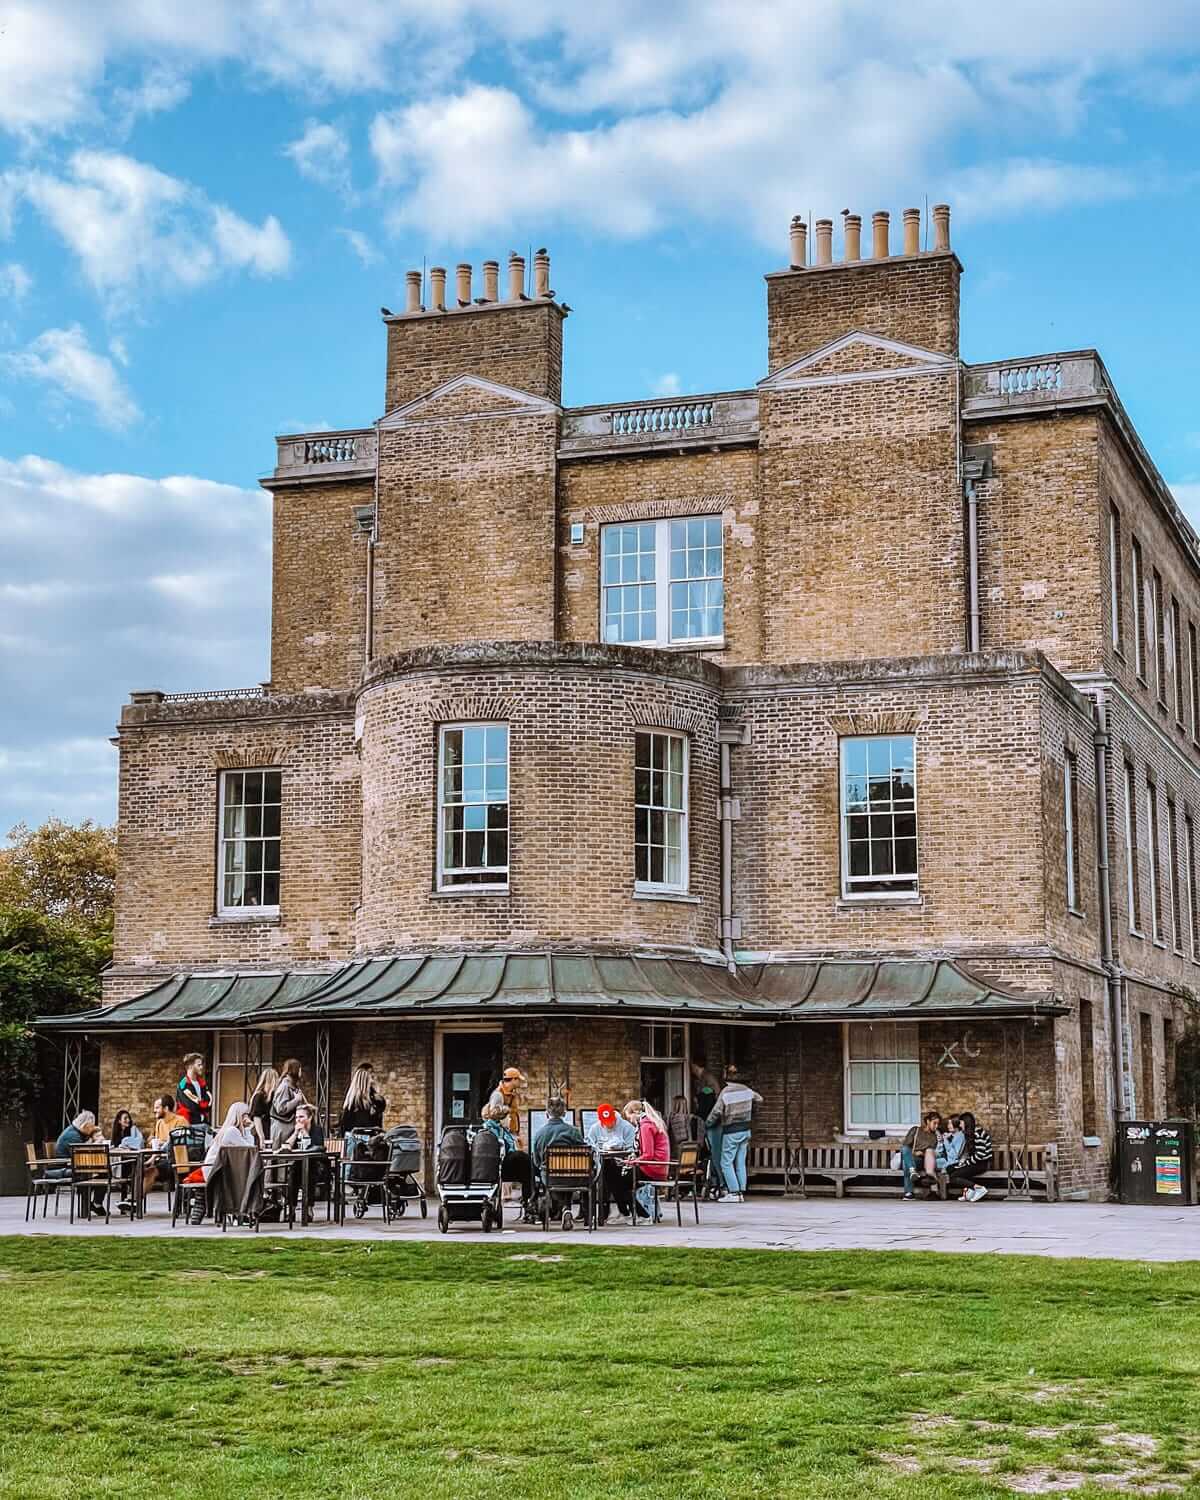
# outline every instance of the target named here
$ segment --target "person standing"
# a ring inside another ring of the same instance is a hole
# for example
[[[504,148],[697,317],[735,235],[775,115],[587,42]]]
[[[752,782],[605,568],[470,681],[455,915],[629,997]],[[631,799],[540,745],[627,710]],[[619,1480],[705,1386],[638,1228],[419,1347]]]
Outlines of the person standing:
[[[372,1064],[360,1063],[353,1072],[345,1098],[338,1126],[338,1133],[344,1136],[350,1130],[381,1130],[387,1101],[376,1089]]]
[[[736,1065],[730,1064],[726,1071],[726,1082],[719,1095],[707,1123],[719,1126],[721,1133],[721,1174],[731,1202],[743,1203],[747,1184],[746,1162],[752,1130],[753,1108],[763,1102],[761,1095],[739,1080]]]
[[[183,1061],[184,1071],[176,1087],[176,1113],[182,1116],[186,1124],[208,1126],[211,1120],[212,1096],[203,1075],[204,1061],[202,1054],[194,1052],[186,1055]]]
[[[519,1142],[520,1138],[520,1092],[527,1084],[526,1076],[517,1068],[510,1066],[503,1071],[500,1081],[489,1097],[488,1104],[493,1111],[501,1107],[506,1110],[506,1126],[513,1138]],[[500,1118],[493,1113],[491,1119]]]
[[[297,1107],[307,1102],[301,1088],[302,1070],[299,1060],[290,1057],[282,1065],[279,1080],[272,1095],[270,1108],[271,1140],[272,1147],[278,1149],[294,1130]]]
[[[721,1088],[720,1080],[706,1067],[703,1056],[694,1058],[690,1066],[692,1078],[693,1100],[696,1113],[701,1122],[710,1166],[710,1181],[719,1188],[722,1184],[721,1161],[721,1126],[712,1120],[712,1113]]]
[[[270,1112],[272,1099],[279,1080],[279,1073],[270,1065],[262,1068],[254,1090],[251,1095],[248,1106],[260,1147],[266,1150],[271,1134]]]

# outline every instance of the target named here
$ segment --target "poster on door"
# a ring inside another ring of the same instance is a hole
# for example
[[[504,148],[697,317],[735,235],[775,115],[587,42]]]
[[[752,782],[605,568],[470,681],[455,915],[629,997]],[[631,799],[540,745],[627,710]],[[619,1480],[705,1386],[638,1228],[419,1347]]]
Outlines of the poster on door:
[[[1155,1158],[1155,1189],[1157,1194],[1182,1195],[1181,1158],[1173,1155],[1168,1156],[1158,1155]]]

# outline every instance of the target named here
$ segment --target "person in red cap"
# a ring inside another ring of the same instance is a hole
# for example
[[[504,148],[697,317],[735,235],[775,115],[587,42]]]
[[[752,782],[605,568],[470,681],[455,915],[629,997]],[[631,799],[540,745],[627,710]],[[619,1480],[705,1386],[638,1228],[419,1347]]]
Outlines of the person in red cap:
[[[631,1219],[635,1208],[630,1190],[630,1179],[623,1170],[623,1164],[636,1151],[636,1133],[633,1127],[620,1117],[611,1103],[602,1102],[597,1109],[597,1119],[587,1132],[586,1141],[598,1154],[601,1164],[601,1187],[600,1222],[605,1222],[612,1201],[616,1201],[620,1214]]]

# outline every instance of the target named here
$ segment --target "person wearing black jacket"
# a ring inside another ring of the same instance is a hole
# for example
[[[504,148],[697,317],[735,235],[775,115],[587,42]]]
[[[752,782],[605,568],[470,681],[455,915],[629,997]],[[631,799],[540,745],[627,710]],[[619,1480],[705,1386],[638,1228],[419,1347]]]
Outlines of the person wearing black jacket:
[[[338,1133],[344,1135],[351,1130],[381,1130],[387,1100],[376,1090],[372,1065],[368,1063],[361,1063],[355,1068],[344,1101],[338,1124]]]
[[[311,1106],[302,1102],[295,1110],[295,1129],[282,1145],[284,1151],[300,1153],[315,1153],[313,1161],[309,1163],[308,1197],[303,1206],[303,1219],[306,1224],[311,1216],[311,1204],[329,1183],[329,1161],[325,1154],[325,1138],[324,1129]],[[303,1182],[303,1166],[299,1161],[290,1166],[288,1174],[288,1199],[293,1212],[301,1193]]]
[[[987,1188],[976,1179],[992,1170],[994,1155],[993,1142],[989,1131],[977,1123],[972,1113],[964,1112],[959,1116],[965,1138],[964,1149],[957,1163],[950,1172],[948,1179],[950,1186],[962,1188],[961,1201],[978,1201],[987,1195]]]

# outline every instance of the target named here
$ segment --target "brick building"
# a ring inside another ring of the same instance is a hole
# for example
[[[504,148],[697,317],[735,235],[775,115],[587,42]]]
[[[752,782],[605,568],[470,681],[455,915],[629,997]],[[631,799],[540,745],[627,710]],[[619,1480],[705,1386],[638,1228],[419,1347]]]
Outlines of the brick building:
[[[880,213],[864,258],[858,217],[846,217],[844,259],[834,261],[830,221],[791,225],[789,266],[767,275],[767,369],[756,389],[573,409],[560,405],[564,306],[549,287],[549,259],[485,266],[477,298],[470,268],[409,275],[406,311],[386,317],[385,414],[369,428],[280,438],[275,474],[271,682],[226,693],[135,693],[121,714],[117,944],[101,1013],[67,1022],[101,1044],[101,1109],[144,1113],[192,1047],[208,1055],[222,1103],[241,1096],[259,1060],[298,1055],[322,1108],[336,1107],[353,1062],[367,1056],[385,1081],[390,1117],[436,1126],[472,1112],[503,1056],[530,1074],[532,1103],[567,1085],[576,1105],[688,1091],[690,1060],[737,1060],[767,1098],[757,1138],[794,1154],[800,1145],[894,1136],[923,1106],[972,1107],[1003,1145],[1052,1147],[1064,1191],[1104,1193],[1115,1118],[1167,1113],[1180,989],[1194,985],[1200,949],[1196,864],[1200,546],[1134,431],[1095,351],[968,365],[959,359],[959,264],[941,206],[926,250],[916,210],[906,210],[898,254]]]

